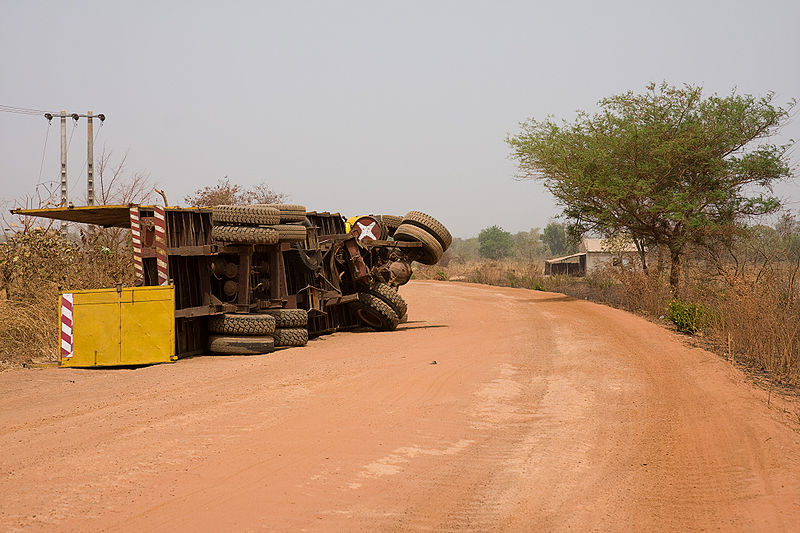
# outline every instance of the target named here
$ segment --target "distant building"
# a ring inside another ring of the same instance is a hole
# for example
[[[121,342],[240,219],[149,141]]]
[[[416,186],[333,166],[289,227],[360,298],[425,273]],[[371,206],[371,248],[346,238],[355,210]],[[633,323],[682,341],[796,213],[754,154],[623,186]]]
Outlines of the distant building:
[[[584,276],[610,266],[625,266],[636,257],[638,252],[634,244],[629,241],[622,241],[615,239],[596,239],[582,238],[578,253],[562,257],[545,260],[545,266],[544,271],[545,275],[561,275]]]

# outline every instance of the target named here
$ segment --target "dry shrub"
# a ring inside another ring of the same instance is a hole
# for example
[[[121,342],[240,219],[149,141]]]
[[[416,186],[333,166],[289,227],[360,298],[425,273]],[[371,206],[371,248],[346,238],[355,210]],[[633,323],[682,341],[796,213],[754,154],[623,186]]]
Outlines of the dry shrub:
[[[5,241],[0,242],[0,312],[3,319],[0,323],[0,367],[8,367],[35,361],[50,361],[58,359],[59,311],[59,290],[64,289],[73,290],[114,286],[118,283],[129,284],[133,279],[130,238],[129,230],[88,227],[80,229],[78,236],[66,236],[53,227],[16,227],[17,231],[8,233]]]
[[[27,301],[0,300],[0,314],[3,318],[0,323],[0,369],[6,368],[35,361],[52,361],[57,360],[59,345],[58,334],[59,330],[58,299],[58,290],[54,286],[42,287],[39,299]]]
[[[787,278],[781,276],[778,271],[756,279],[742,280],[720,294],[714,304],[714,322],[707,333],[724,354],[731,359],[753,368],[767,372],[777,381],[795,385],[800,384],[800,308],[796,291],[787,284]]]

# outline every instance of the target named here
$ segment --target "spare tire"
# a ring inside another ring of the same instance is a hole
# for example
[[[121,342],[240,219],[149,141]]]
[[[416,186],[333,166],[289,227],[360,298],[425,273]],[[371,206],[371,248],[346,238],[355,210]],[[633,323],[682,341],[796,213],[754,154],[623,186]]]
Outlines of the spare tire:
[[[213,333],[243,335],[270,335],[275,331],[276,325],[276,321],[273,316],[262,314],[224,314],[210,317],[208,330]]]
[[[306,206],[295,204],[261,204],[265,206],[274,208],[278,210],[280,214],[280,223],[291,222],[302,222],[306,217]],[[277,224],[277,221],[271,224]]]
[[[212,353],[228,355],[251,355],[266,354],[274,351],[274,341],[272,336],[233,336],[209,335],[209,349]]]
[[[379,218],[386,228],[389,236],[392,237],[399,226],[402,222],[403,218],[399,216],[391,215],[380,215]]]
[[[280,221],[280,211],[267,205],[221,205],[212,207],[212,223],[215,225],[230,224],[251,225],[265,225],[278,224]]]
[[[445,226],[433,217],[422,212],[416,211],[409,211],[403,219],[403,223],[417,226],[425,230],[436,238],[439,242],[442,248],[443,252],[447,250],[452,243],[452,236]]]
[[[397,291],[389,285],[384,283],[373,283],[366,292],[381,299],[389,305],[399,318],[403,316],[407,313],[407,304]]]
[[[380,215],[380,219],[383,224],[387,226],[387,228],[391,229],[395,229],[403,222],[403,217],[392,215]]]
[[[403,241],[418,242],[422,243],[422,247],[416,251],[415,260],[423,264],[432,265],[437,263],[441,258],[443,254],[443,250],[441,245],[437,239],[426,230],[415,225],[404,223],[395,231],[394,240]]]
[[[262,313],[274,317],[276,322],[276,328],[280,329],[285,328],[297,328],[306,327],[308,322],[308,314],[306,310],[302,309],[268,309],[260,312]]]
[[[212,240],[222,242],[237,244],[275,244],[279,242],[279,232],[273,229],[265,227],[243,226],[216,226],[212,228]]]
[[[305,226],[299,225],[283,224],[285,225],[273,225],[272,228],[278,231],[280,242],[303,242],[306,238],[307,231]]]

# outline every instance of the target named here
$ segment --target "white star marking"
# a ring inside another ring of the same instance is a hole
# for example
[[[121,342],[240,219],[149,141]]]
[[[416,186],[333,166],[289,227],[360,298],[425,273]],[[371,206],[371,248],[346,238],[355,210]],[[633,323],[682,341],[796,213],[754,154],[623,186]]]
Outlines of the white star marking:
[[[366,238],[370,238],[377,241],[377,236],[372,232],[376,227],[377,222],[373,222],[367,226],[366,226],[358,222],[356,224],[359,228],[359,236],[358,240],[362,240]]]

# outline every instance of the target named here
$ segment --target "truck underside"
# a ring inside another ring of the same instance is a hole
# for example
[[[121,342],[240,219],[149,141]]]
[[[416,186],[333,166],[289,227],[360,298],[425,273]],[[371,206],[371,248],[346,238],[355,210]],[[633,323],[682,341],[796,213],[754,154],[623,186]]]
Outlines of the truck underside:
[[[411,278],[411,261],[436,262],[449,242],[437,244],[431,236],[450,235],[434,219],[423,214],[409,218],[407,235],[398,230],[400,217],[363,216],[352,228],[339,213],[308,212],[301,206],[288,206],[273,226],[258,224],[269,208],[262,209],[228,206],[221,208],[186,208],[134,205],[119,206],[77,207],[31,210],[14,210],[15,214],[43,217],[110,227],[131,228],[136,286],[174,285],[174,358],[209,352],[211,317],[238,315],[260,315],[282,310],[300,309],[307,313],[306,330],[309,337],[366,325],[378,329],[392,329],[405,312],[405,303],[386,288],[394,290]],[[373,303],[369,291],[393,305],[395,313],[374,308],[383,305],[379,298]],[[418,219],[428,234],[418,237]],[[398,315],[387,322],[386,313]]]

